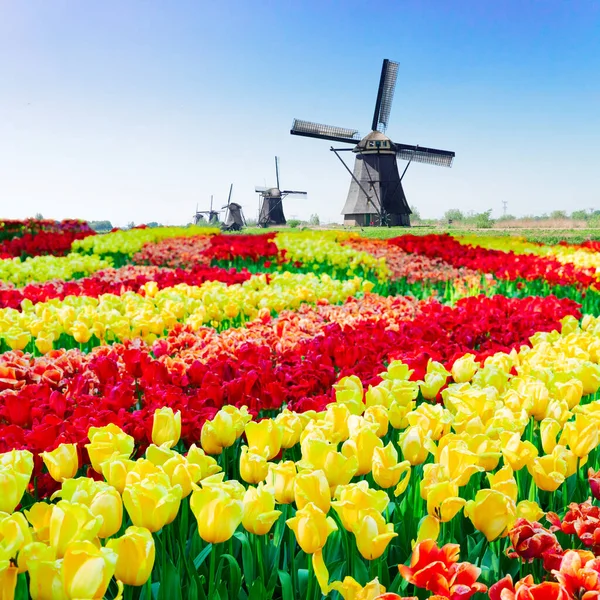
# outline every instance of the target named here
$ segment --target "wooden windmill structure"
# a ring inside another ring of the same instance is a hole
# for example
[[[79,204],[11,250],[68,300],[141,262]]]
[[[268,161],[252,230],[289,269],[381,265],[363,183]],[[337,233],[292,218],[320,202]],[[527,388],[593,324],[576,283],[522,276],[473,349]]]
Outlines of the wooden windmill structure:
[[[342,211],[345,225],[356,226],[381,225],[395,225],[410,226],[410,210],[402,185],[402,180],[411,162],[450,167],[455,156],[454,152],[394,142],[385,134],[388,124],[398,71],[398,63],[385,59],[383,63],[371,129],[367,136],[362,137],[357,130],[319,124],[295,119],[290,134],[352,144],[352,148],[331,148],[351,175],[351,181],[347,199]],[[341,150],[355,152],[354,171],[350,170],[340,155]],[[401,176],[397,164],[397,158],[408,161]]]
[[[279,169],[279,159],[276,155],[275,160],[276,180],[277,186],[269,188],[265,187],[256,187],[255,190],[259,195],[259,211],[258,226],[267,227],[273,225],[286,225],[286,219],[283,210],[283,201],[284,197],[307,198],[307,193],[303,191],[285,190],[280,190]]]

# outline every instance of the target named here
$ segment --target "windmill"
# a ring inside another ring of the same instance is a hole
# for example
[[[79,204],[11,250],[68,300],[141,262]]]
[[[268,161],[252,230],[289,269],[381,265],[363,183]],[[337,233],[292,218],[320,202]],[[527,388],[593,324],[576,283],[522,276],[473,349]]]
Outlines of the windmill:
[[[279,171],[279,158],[275,156],[276,177],[277,187],[272,188],[260,187],[256,187],[255,191],[259,193],[259,214],[258,225],[264,227],[271,225],[285,225],[286,221],[283,210],[282,199],[288,196],[299,198],[299,197],[306,198],[308,193],[302,191],[284,190],[280,190]]]
[[[224,231],[240,231],[246,224],[241,205],[231,201],[233,185],[231,183],[227,204],[221,208],[225,210],[225,216],[223,224],[221,226]]]
[[[213,210],[213,197],[211,194],[210,210],[204,211],[199,211],[197,205],[195,214],[193,218],[195,226],[196,225],[201,222],[205,221],[204,215],[208,215],[208,223],[215,224],[219,223],[219,215],[220,211]]]
[[[340,160],[352,177],[346,202],[342,211],[345,225],[397,225],[410,226],[410,210],[402,185],[402,180],[411,162],[418,162],[438,166],[451,167],[455,152],[393,142],[385,133],[389,119],[398,70],[398,63],[385,59],[383,63],[371,131],[366,137],[362,137],[357,130],[319,124],[295,119],[290,134],[352,144],[354,148],[331,149]],[[356,154],[355,165],[352,173],[338,152],[350,150]],[[397,158],[409,161],[401,176],[398,171]]]

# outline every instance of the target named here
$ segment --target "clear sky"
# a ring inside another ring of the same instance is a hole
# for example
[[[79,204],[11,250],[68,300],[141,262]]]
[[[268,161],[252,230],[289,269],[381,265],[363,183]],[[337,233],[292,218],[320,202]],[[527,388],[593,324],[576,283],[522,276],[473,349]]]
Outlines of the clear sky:
[[[290,136],[293,117],[369,131],[383,57],[401,62],[388,133],[392,140],[456,151],[453,169],[412,164],[404,181],[407,198],[426,217],[440,216],[447,208],[501,213],[504,198],[511,214],[520,215],[600,206],[600,2],[593,0],[435,0],[244,1],[164,0],[0,0],[0,217],[23,218],[41,212],[45,217],[107,219],[116,223],[157,221],[176,224],[188,221],[197,204],[207,209],[211,193],[221,205],[233,181],[233,199],[243,205],[246,216],[256,216],[258,199],[253,186],[274,183],[274,155],[280,156],[282,186],[308,191],[308,200],[289,200],[285,207],[287,217],[319,214],[322,220],[339,220],[350,180],[325,141]]]

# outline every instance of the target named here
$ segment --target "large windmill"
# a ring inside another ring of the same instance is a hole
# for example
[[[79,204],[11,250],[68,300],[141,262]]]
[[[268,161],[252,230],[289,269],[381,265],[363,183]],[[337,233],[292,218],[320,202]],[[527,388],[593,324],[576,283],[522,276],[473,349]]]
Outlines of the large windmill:
[[[286,221],[283,210],[283,206],[282,199],[288,196],[299,198],[297,197],[307,198],[307,193],[302,191],[284,190],[280,190],[279,173],[279,158],[275,156],[276,177],[277,187],[272,188],[260,187],[256,187],[254,190],[260,194],[259,207],[259,214],[258,225],[264,227],[271,225],[285,225]]]
[[[419,162],[437,166],[451,167],[455,153],[426,147],[396,143],[384,134],[388,124],[398,71],[398,63],[385,59],[383,63],[371,131],[367,136],[362,137],[357,130],[319,124],[295,119],[291,130],[291,134],[352,144],[354,148],[335,149],[331,147],[350,173],[352,178],[346,202],[342,211],[345,225],[397,225],[410,226],[410,211],[402,185],[402,179],[411,162]],[[352,150],[356,155],[354,173],[347,167],[338,152],[342,150]],[[397,158],[408,161],[401,177],[398,170]]]

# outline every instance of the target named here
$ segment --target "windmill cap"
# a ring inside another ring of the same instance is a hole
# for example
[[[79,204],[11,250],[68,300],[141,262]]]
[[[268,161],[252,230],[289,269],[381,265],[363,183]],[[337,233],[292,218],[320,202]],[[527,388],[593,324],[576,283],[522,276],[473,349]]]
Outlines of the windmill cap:
[[[391,139],[381,132],[376,130],[377,131],[372,131],[359,142],[354,149],[355,152],[364,152],[395,153],[395,148]]]

